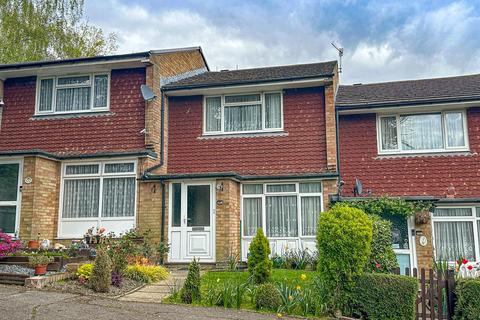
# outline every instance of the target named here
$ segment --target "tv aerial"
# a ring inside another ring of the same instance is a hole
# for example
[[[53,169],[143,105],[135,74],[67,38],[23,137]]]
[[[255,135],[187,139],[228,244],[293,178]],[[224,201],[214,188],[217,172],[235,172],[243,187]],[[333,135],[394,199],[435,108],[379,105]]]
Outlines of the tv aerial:
[[[338,72],[341,73],[342,71],[342,58],[344,53],[344,49],[343,47],[339,47],[333,42],[331,42],[331,45],[338,51],[339,57],[339,65]]]

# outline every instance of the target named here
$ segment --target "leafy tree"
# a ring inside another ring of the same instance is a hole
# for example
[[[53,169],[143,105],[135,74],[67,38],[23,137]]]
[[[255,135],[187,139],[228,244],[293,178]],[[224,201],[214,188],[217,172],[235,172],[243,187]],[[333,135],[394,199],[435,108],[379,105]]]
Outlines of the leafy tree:
[[[32,61],[62,59],[105,54],[109,54],[117,49],[115,34],[105,35],[100,28],[90,25],[84,18],[84,0],[51,0],[47,1],[37,0],[0,0],[0,58],[0,63],[12,63]]]

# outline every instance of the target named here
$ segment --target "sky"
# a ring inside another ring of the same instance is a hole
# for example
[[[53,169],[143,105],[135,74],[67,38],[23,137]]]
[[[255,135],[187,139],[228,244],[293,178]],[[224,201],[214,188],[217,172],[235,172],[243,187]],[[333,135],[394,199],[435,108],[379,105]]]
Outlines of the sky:
[[[212,71],[227,69],[245,68],[337,60],[338,54],[331,42],[344,49],[340,80],[342,84],[364,83],[450,76],[480,73],[480,0],[468,1],[426,1],[404,0],[400,1],[378,0],[363,1],[309,0],[224,1],[218,0],[183,1],[145,0],[86,0],[85,13],[90,23],[99,26],[107,33],[112,32],[117,34],[119,47],[116,53],[123,53],[181,47],[201,46]]]

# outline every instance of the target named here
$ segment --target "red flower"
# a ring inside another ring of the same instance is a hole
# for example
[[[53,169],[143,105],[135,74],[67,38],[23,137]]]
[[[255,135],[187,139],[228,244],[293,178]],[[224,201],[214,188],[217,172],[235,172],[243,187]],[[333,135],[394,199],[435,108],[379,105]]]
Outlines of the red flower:
[[[471,265],[467,266],[468,271],[469,270],[472,270],[474,268],[472,267],[474,266]]]
[[[467,264],[468,262],[468,260],[464,258],[463,258],[462,262],[463,264]]]
[[[375,267],[378,269],[382,268],[380,267],[382,266],[378,263],[376,263]]]

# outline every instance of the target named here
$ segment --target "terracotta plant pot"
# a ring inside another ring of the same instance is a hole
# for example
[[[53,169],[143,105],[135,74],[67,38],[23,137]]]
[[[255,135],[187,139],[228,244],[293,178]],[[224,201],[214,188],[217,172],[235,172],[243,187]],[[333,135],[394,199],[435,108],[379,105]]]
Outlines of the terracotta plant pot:
[[[40,244],[38,240],[29,240],[27,246],[30,249],[38,249]]]
[[[46,274],[47,270],[47,265],[37,265],[39,266],[35,266],[35,275],[42,275]]]

